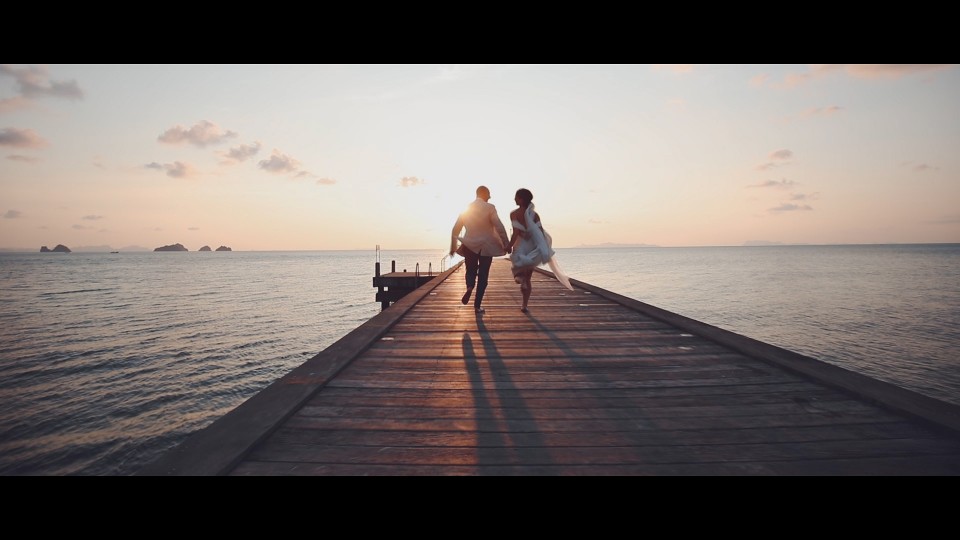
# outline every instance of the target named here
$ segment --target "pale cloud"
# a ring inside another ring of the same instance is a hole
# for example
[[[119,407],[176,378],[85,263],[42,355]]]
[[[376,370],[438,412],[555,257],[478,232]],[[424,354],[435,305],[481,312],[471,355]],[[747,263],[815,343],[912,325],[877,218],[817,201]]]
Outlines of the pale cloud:
[[[7,156],[8,161],[9,160],[22,162],[27,163],[36,163],[41,161],[41,159],[36,157],[27,156],[21,155],[11,155]]]
[[[425,184],[426,182],[416,177],[404,177],[399,181],[399,186],[404,188],[420,186]]]
[[[0,64],[0,75],[7,75],[15,78],[17,91],[23,98],[52,97],[71,99],[81,99],[85,96],[75,80],[59,81],[51,80],[46,66],[30,66],[22,68],[16,68],[8,64]]]
[[[809,64],[807,72],[786,74],[782,82],[771,81],[767,78],[763,82],[773,88],[792,88],[818,78],[838,73],[851,77],[861,79],[895,79],[918,74],[930,73],[942,70],[954,68],[958,64]]]
[[[770,86],[777,88],[792,88],[800,85],[813,78],[813,75],[809,73],[802,73],[800,74],[786,74],[782,83],[771,82]]]
[[[652,64],[652,69],[656,71],[669,71],[674,73],[681,74],[690,73],[693,69],[695,64]]]
[[[920,173],[930,171],[935,171],[939,170],[939,167],[926,163],[916,163],[912,161],[907,161],[900,163],[900,167],[909,167],[912,171]]]
[[[776,163],[772,162],[766,162],[755,167],[756,170],[764,171],[772,169],[780,165]]]
[[[262,169],[272,173],[278,174],[291,173],[299,170],[300,162],[293,158],[282,153],[275,149],[268,160],[261,160],[257,166]]]
[[[163,171],[170,177],[175,178],[186,178],[195,175],[196,171],[191,165],[179,161],[173,162],[175,163],[162,164],[155,162],[150,163],[144,166],[145,168]]]
[[[257,141],[250,145],[242,144],[238,147],[232,148],[228,151],[220,154],[224,156],[225,160],[222,164],[233,164],[242,162],[256,155],[261,148],[261,143]]]
[[[799,211],[811,211],[814,209],[808,205],[801,205],[790,203],[784,203],[779,206],[774,208],[770,208],[768,212],[775,213],[779,213]]]
[[[17,96],[12,98],[0,99],[0,114],[8,113],[26,109],[33,106],[33,102],[30,100],[22,96]]]
[[[336,180],[320,176],[311,172],[300,169],[301,163],[297,160],[275,149],[269,160],[261,160],[257,166],[266,171],[276,174],[290,174],[294,180],[309,179],[316,179],[317,185],[332,185],[336,183]]]
[[[793,201],[799,201],[818,200],[820,195],[819,192],[808,194],[796,193],[791,195],[790,200]]]
[[[588,219],[587,223],[590,224],[597,225],[605,223],[601,220],[593,219]]]
[[[759,74],[749,79],[749,85],[755,87],[761,87],[765,85],[768,81],[770,77],[766,74]]]
[[[824,107],[817,107],[808,109],[801,114],[805,117],[824,116],[829,116],[841,112],[843,108],[835,105],[834,106]]]
[[[785,163],[793,157],[792,151],[785,149],[780,149],[770,153],[768,157],[770,161],[756,166],[755,169],[760,170],[769,170],[781,166],[787,165],[790,163]]]
[[[22,148],[41,148],[49,144],[41,136],[32,130],[28,129],[8,128],[4,128],[0,133],[0,145]]]
[[[202,148],[211,145],[220,144],[228,139],[236,137],[237,133],[232,131],[224,130],[215,124],[204,119],[188,129],[178,125],[167,130],[158,137],[158,141],[169,144],[176,144],[187,143]]]
[[[93,227],[86,226],[78,224],[75,224],[71,227],[76,230],[86,230],[93,229]]]
[[[23,217],[23,213],[17,210],[8,210],[4,215],[5,220],[6,219],[17,219]]]
[[[798,185],[796,182],[784,179],[778,182],[774,180],[768,180],[759,184],[754,184],[746,186],[749,188],[769,188],[786,189],[790,189]]]
[[[201,229],[198,227],[188,227],[188,230],[191,231],[198,231]]]
[[[873,79],[874,78],[900,78],[905,76],[942,70],[952,68],[958,64],[811,64],[812,73],[819,74],[841,71],[852,77]]]
[[[94,221],[104,219],[104,216],[98,215],[86,215],[88,216],[84,216],[80,219]]]
[[[193,170],[191,166],[185,163],[177,161],[171,165],[164,165],[168,176],[175,178],[184,178],[193,175]]]

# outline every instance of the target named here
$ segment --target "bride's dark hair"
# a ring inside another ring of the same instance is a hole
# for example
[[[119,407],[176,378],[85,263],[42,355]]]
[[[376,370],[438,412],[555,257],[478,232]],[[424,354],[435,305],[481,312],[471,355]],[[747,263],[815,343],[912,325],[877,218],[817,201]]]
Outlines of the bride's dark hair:
[[[525,206],[528,206],[532,202],[533,196],[532,192],[529,190],[524,188],[520,188],[516,193],[516,197],[523,201]]]

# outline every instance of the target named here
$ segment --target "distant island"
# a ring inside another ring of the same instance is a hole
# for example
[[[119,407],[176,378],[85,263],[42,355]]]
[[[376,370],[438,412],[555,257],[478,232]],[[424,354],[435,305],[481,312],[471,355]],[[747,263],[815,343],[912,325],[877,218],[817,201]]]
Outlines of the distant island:
[[[52,251],[46,246],[42,246],[40,250],[41,253],[48,253],[52,252],[65,253],[71,253],[71,249],[59,243]]]
[[[611,243],[607,243],[599,244],[583,244],[575,247],[580,248],[647,248],[662,247],[658,245],[644,244],[629,244]]]
[[[189,251],[186,247],[179,243],[160,247],[154,249],[155,252]],[[222,245],[215,250],[213,250],[207,245],[201,247],[198,251],[202,252],[219,251],[232,251],[232,248]]]
[[[177,244],[159,247],[154,249],[155,252],[162,252],[183,251],[190,251],[180,243],[175,243]]]

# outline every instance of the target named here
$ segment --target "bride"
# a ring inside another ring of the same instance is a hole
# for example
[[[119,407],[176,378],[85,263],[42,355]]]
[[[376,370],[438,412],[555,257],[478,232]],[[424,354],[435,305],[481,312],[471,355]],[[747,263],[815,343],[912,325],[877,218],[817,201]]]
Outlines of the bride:
[[[522,298],[522,312],[528,312],[528,304],[532,289],[531,279],[534,268],[544,264],[549,264],[558,280],[568,289],[573,290],[566,275],[562,272],[554,257],[555,253],[552,247],[552,238],[544,229],[532,202],[533,193],[526,189],[521,189],[516,192],[515,201],[518,206],[510,215],[514,234],[510,238],[512,270],[515,280],[521,286]]]

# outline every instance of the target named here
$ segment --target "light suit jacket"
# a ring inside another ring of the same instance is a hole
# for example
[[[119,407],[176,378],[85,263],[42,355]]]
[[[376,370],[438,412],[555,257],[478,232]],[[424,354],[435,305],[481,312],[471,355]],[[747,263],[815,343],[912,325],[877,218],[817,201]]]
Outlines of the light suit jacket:
[[[495,206],[477,197],[459,217],[452,231],[451,240],[451,253],[456,250],[458,237],[463,244],[472,251],[482,256],[498,257],[506,254],[505,247],[510,244],[504,227],[497,213]],[[460,238],[460,231],[466,226],[466,233]]]

